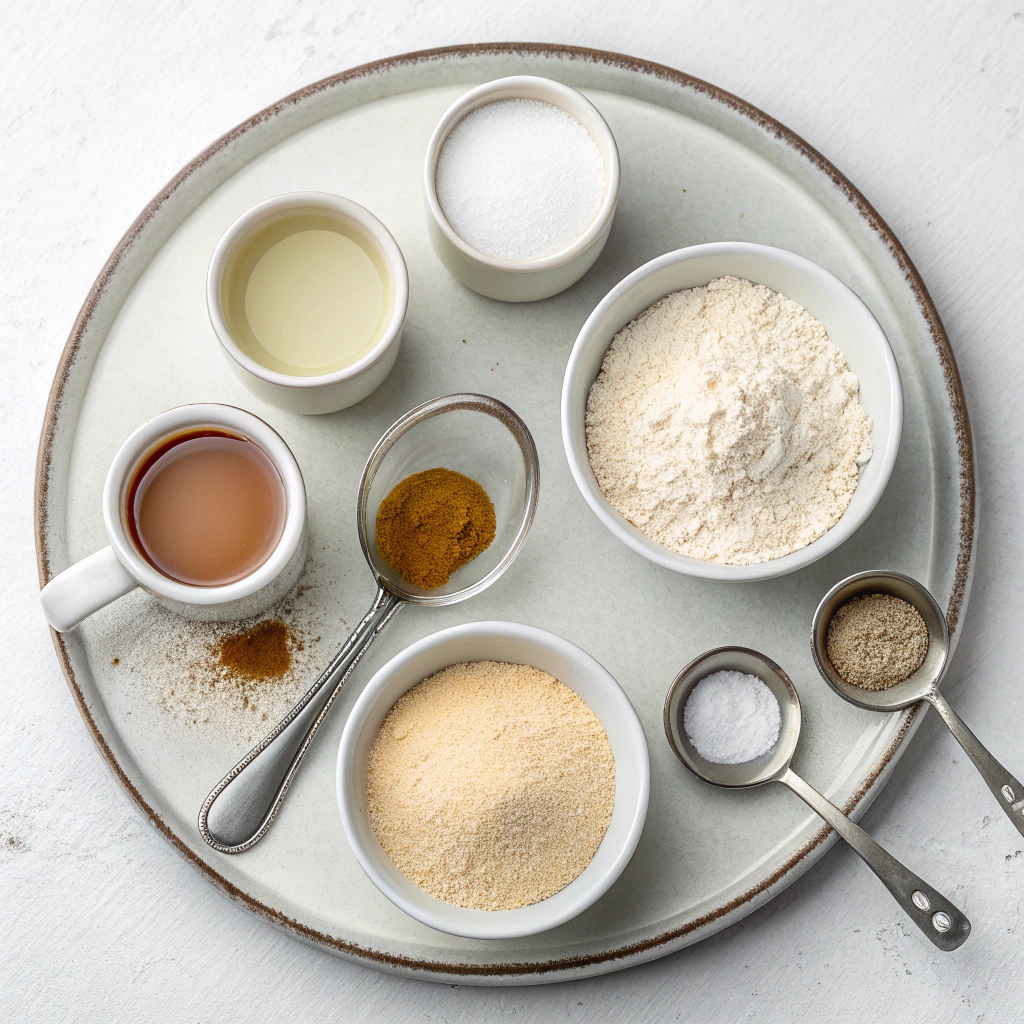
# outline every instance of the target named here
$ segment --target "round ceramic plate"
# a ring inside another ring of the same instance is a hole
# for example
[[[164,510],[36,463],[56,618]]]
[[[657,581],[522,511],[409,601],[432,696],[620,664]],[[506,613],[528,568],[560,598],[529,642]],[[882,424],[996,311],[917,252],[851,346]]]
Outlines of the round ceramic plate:
[[[784,667],[800,691],[806,715],[795,768],[856,817],[875,797],[918,722],[915,711],[884,718],[855,708],[831,695],[811,663],[809,629],[816,602],[839,577],[868,568],[897,568],[923,581],[947,610],[954,638],[968,595],[974,524],[974,477],[968,420],[953,356],[931,300],[902,246],[862,196],[827,161],[778,123],[728,93],[669,69],[612,54],[536,45],[496,45],[439,50],[386,60],[317,83],[248,120],[198,157],[149,205],[108,260],[76,323],[59,368],[44,425],[38,468],[37,523],[41,580],[105,544],[99,499],[106,468],[124,437],[142,420],[177,404],[210,400],[242,406],[267,419],[294,449],[309,491],[311,556],[303,588],[278,611],[293,629],[293,667],[277,686],[244,688],[213,669],[218,634],[181,624],[138,591],[54,641],[74,698],[109,767],[161,834],[214,885],[249,909],[298,936],[366,964],[423,978],[481,984],[538,983],[607,972],[659,956],[712,934],[764,903],[814,863],[834,837],[783,787],[734,794],[701,785],[676,762],[661,732],[666,690],[680,668],[709,647],[753,646]],[[904,434],[896,471],[869,522],[839,550],[797,573],[761,583],[725,584],[686,578],[652,565],[617,542],[592,514],[569,476],[559,432],[559,396],[566,359],[581,324],[609,287],[650,258],[683,245],[740,238],[789,249],[827,267],[865,300],[891,341],[906,388]],[[648,734],[652,771],[650,809],[640,846],[621,879],[592,909],[554,931],[515,941],[465,941],[420,925],[391,904],[364,875],[346,842],[334,803],[334,761],[346,713],[376,668],[411,642],[442,627],[477,619],[515,619],[559,633],[597,658],[625,688]],[[519,411],[536,437],[542,464],[539,512],[523,553],[498,584],[469,602],[444,609],[408,608],[386,629],[337,702],[267,839],[243,856],[220,856],[201,842],[195,817],[208,791],[329,657],[369,604],[375,589],[360,552],[353,506],[362,464],[382,431],[404,411],[432,397],[458,391],[490,393]],[[218,237],[247,207],[275,194],[304,188],[339,193],[372,209],[392,231],[409,261],[411,299],[401,355],[387,382],[364,403],[336,415],[302,418],[263,405],[241,388],[223,361],[205,310],[205,272]],[[545,75],[581,89],[597,105],[616,135],[622,159],[621,198],[610,242],[593,269],[573,289],[542,303],[509,306],[466,291],[447,274],[429,246],[421,181],[424,148],[440,115],[468,87],[509,74]],[[927,878],[924,835],[901,854]]]

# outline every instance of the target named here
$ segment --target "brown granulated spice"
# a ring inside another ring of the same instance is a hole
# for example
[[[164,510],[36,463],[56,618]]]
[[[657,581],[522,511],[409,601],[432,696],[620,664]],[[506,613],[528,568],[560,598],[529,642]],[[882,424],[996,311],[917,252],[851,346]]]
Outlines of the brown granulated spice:
[[[231,671],[247,679],[267,679],[283,677],[291,665],[291,656],[289,648],[290,634],[288,627],[280,619],[262,621],[246,631],[229,635],[219,642],[218,662]]]
[[[504,910],[532,905],[563,889],[592,861],[610,823],[615,797],[615,759],[602,723],[579,695],[547,673],[530,666],[490,661],[451,665],[419,683],[397,701],[380,726],[367,760],[366,805],[371,828],[390,859],[411,881],[439,900],[471,909]]]
[[[443,586],[454,572],[485,550],[495,538],[496,518],[492,502],[481,484],[462,474],[445,468],[436,468],[410,475],[395,486],[381,502],[376,516],[376,546],[385,562],[411,584],[429,590]]]
[[[869,691],[885,690],[909,678],[923,663],[929,648],[928,627],[918,611],[908,602],[891,594],[877,593],[853,597],[840,606],[829,622],[826,638],[826,653],[836,673],[847,683]]]

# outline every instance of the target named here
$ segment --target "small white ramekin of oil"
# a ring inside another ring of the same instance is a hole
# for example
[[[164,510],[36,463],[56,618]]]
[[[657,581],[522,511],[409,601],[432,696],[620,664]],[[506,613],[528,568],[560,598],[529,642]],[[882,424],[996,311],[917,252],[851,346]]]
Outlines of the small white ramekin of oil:
[[[215,249],[208,272],[207,297],[210,319],[228,363],[245,386],[261,400],[297,413],[329,413],[352,405],[371,394],[388,375],[397,357],[409,296],[408,273],[402,252],[384,224],[360,204],[328,193],[298,192],[270,198],[247,211],[227,230]]]

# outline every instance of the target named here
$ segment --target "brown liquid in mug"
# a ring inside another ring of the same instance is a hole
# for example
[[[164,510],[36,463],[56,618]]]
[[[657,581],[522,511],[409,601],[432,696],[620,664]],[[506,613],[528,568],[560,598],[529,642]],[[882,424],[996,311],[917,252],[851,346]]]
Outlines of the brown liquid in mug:
[[[135,475],[127,494],[127,522],[134,544],[147,561],[162,574],[186,585],[210,587],[225,585],[245,578],[265,563],[281,539],[286,515],[285,487],[276,466],[256,443],[215,428],[201,428],[170,437],[146,459]]]

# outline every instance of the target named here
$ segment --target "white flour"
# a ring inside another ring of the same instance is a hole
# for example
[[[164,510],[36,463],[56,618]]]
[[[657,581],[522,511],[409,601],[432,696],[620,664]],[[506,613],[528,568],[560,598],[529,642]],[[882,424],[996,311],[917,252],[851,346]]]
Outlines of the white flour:
[[[801,549],[828,531],[843,515],[857,486],[860,465],[871,457],[870,421],[858,399],[859,382],[821,324],[799,304],[767,288],[733,277],[722,277],[705,286],[672,293],[648,308],[614,337],[588,399],[586,422],[589,458],[602,491],[620,513],[652,539],[681,554],[706,561],[744,565],[764,562]]]

